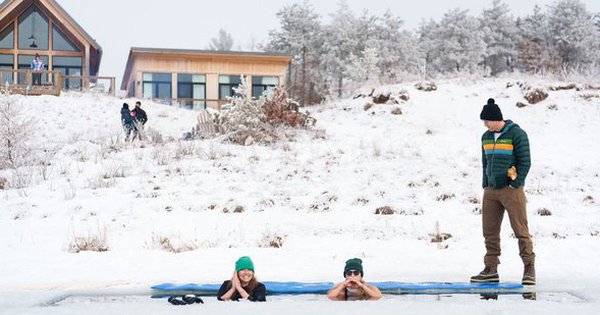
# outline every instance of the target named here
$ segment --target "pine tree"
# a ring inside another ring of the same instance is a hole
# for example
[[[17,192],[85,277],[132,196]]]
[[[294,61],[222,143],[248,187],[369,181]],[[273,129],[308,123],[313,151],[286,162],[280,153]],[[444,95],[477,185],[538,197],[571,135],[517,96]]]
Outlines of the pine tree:
[[[345,0],[341,0],[338,4],[338,9],[331,17],[331,23],[325,27],[325,49],[326,53],[323,59],[326,64],[328,74],[332,82],[332,85],[336,87],[338,97],[342,96],[344,88],[344,80],[347,74],[347,66],[353,51],[355,51],[356,39],[354,38],[356,25],[356,18],[350,10]]]
[[[482,62],[486,47],[483,38],[483,32],[481,31],[480,22],[475,18],[467,15],[468,10],[461,10],[457,8],[449,11],[445,14],[440,23],[441,27],[437,36],[441,43],[440,47],[441,70],[444,72],[460,72],[465,71],[470,72],[474,71],[478,64]]]
[[[599,47],[597,28],[593,24],[590,13],[586,9],[585,5],[578,0],[560,0],[554,5],[550,7],[549,20],[549,28],[552,35],[553,45],[566,68],[574,68],[586,64],[592,63],[597,55]]]
[[[511,70],[512,67],[518,53],[518,46],[519,42],[517,25],[514,19],[510,14],[509,6],[500,0],[493,0],[491,8],[483,11],[481,18],[481,23],[484,35],[484,40],[487,46],[486,51],[485,65],[491,69],[491,75],[495,75],[503,71]]]
[[[270,38],[269,49],[278,52],[287,53],[291,53],[295,55],[292,66],[290,79],[291,85],[289,88],[293,97],[299,97],[301,105],[316,103],[320,101],[322,97],[320,89],[323,87],[323,69],[321,69],[321,57],[324,53],[323,36],[323,30],[319,16],[308,2],[304,2],[287,5],[277,13],[280,23],[281,29],[270,31]]]
[[[220,29],[217,37],[212,38],[209,47],[210,50],[225,51],[229,51],[233,49],[234,43],[233,37],[226,30],[222,29]]]

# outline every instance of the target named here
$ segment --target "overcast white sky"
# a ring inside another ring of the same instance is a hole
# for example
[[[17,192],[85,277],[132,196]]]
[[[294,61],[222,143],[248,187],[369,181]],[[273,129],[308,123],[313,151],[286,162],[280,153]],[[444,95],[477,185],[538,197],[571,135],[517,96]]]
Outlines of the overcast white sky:
[[[275,13],[285,5],[303,0],[102,0],[95,1],[82,0],[56,0],[102,47],[104,52],[99,75],[115,76],[120,83],[130,47],[183,48],[206,49],[211,38],[215,36],[222,27],[234,36],[236,50],[248,50],[252,41],[258,42],[265,41],[268,37],[268,31],[279,27]],[[365,9],[374,14],[381,14],[388,8],[403,19],[408,29],[415,29],[423,19],[432,18],[438,20],[448,10],[458,7],[470,10],[471,14],[477,15],[492,4],[491,0],[347,0],[348,5],[357,15]],[[548,0],[504,0],[511,8],[514,15],[523,16],[531,13],[535,4],[546,6],[555,2]],[[336,9],[338,0],[312,0],[310,1],[326,22]],[[589,11],[600,12],[600,0],[583,0]]]

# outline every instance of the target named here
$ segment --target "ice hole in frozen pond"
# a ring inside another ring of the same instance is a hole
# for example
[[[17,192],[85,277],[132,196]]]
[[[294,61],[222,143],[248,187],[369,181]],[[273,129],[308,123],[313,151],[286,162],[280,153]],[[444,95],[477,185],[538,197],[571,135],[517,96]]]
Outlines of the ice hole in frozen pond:
[[[538,301],[562,303],[586,303],[585,299],[568,292],[526,292],[522,292],[473,294],[474,293],[454,293],[432,294],[385,294],[380,301],[385,303],[387,301],[408,301],[416,303],[423,302],[429,303],[437,301],[444,302],[461,303],[481,301],[484,303],[487,301],[494,301],[500,303],[504,301],[510,302],[523,301]],[[124,295],[106,294],[77,294],[75,293],[59,296],[43,304],[45,306],[52,306],[56,307],[69,306],[80,304],[90,305],[91,304],[128,304],[169,304],[167,301],[168,295],[158,296],[151,296],[139,294]],[[329,302],[325,295],[308,294],[304,295],[271,295],[267,297],[267,303],[271,302],[276,303],[296,302],[315,303]],[[219,303],[215,296],[204,296],[199,295],[203,299],[205,304]],[[187,307],[201,307],[202,304],[194,304]]]

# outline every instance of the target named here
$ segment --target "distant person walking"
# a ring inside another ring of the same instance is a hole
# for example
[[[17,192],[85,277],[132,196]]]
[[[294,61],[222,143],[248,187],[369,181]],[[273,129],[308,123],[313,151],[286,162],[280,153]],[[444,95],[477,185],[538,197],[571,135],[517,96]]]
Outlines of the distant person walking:
[[[471,282],[500,282],[497,268],[501,251],[500,240],[500,231],[505,210],[507,211],[511,226],[515,236],[518,240],[519,252],[524,265],[522,284],[527,285],[535,285],[536,281],[535,266],[535,258],[532,239],[529,233],[524,189],[525,181],[531,165],[529,140],[527,134],[516,124],[510,120],[504,120],[500,109],[493,99],[489,99],[481,112],[480,117],[488,131],[483,134],[482,139],[483,186],[484,190],[482,210],[482,226],[486,249],[484,260],[485,268],[478,275],[471,277]]]
[[[145,138],[144,133],[144,127],[148,119],[146,112],[141,108],[141,101],[136,101],[135,107],[131,114],[133,121],[133,135],[132,142],[138,137],[140,141]]]
[[[125,102],[121,110],[121,120],[124,131],[126,135],[125,141],[127,142],[128,141],[133,129],[133,121],[130,110],[129,109],[129,105]]]
[[[39,71],[43,71],[45,66],[44,62],[41,59],[39,54],[36,54],[32,62],[31,63],[30,67],[33,71],[32,75],[33,85],[41,85],[42,83],[42,73],[38,72]]]

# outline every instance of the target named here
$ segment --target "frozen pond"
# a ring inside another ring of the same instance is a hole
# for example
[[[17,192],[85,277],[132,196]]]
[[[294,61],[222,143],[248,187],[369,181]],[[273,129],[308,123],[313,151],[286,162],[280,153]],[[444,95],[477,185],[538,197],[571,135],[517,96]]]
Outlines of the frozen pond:
[[[239,312],[249,312],[253,314],[326,314],[330,315],[343,314],[411,314],[417,313],[444,314],[510,314],[514,312],[532,314],[596,314],[598,304],[574,292],[538,292],[534,294],[502,294],[497,296],[473,294],[405,295],[385,295],[381,301],[357,302],[331,302],[323,295],[269,296],[267,303],[233,302],[218,302],[215,297],[203,297],[204,304],[177,306],[170,305],[165,298],[150,298],[150,292],[119,291],[96,292],[44,292],[0,293],[0,314],[131,314],[216,314],[231,314]]]

